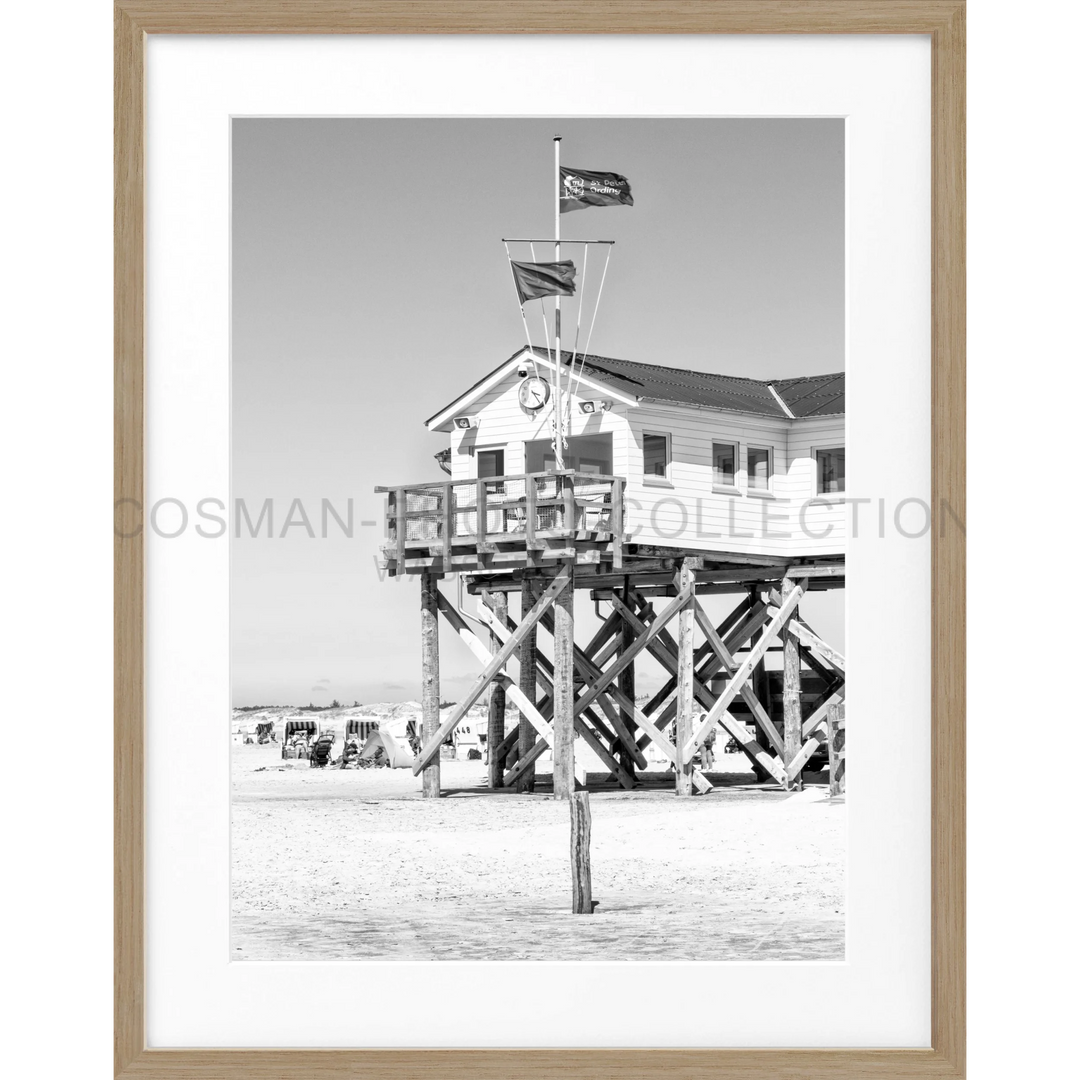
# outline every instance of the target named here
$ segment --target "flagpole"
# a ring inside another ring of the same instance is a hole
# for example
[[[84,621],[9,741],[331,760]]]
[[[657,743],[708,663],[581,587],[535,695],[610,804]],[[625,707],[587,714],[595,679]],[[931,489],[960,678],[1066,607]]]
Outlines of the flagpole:
[[[561,297],[556,293],[555,300],[555,382],[554,405],[556,419],[555,424],[555,463],[557,469],[564,469],[563,446],[563,409],[561,397]],[[561,214],[560,209],[561,176],[560,171],[560,150],[561,136],[555,136],[553,140],[554,144],[555,174],[555,262],[560,261]]]

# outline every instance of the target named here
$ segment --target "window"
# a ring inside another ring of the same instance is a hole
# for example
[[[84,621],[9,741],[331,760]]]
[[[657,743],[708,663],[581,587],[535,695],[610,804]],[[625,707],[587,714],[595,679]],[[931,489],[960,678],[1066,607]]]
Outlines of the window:
[[[505,450],[501,449],[478,450],[476,454],[477,462],[477,479],[484,479],[505,476]]]
[[[643,438],[644,473],[646,481],[653,479],[667,479],[668,475],[670,459],[670,437],[665,434],[654,434],[644,433]]]
[[[613,475],[613,454],[611,433],[586,436],[571,436],[563,456],[565,467],[576,472],[598,475]],[[549,439],[530,441],[525,444],[526,473],[537,473],[555,470],[554,450]]]
[[[817,469],[817,493],[822,494],[845,492],[845,447],[837,447],[836,448],[820,449],[816,451]]]
[[[713,487],[734,487],[736,483],[738,452],[737,444],[714,442],[712,446],[713,474]]]
[[[771,488],[772,465],[772,453],[770,448],[758,447],[747,447],[747,486],[750,491],[767,491]]]

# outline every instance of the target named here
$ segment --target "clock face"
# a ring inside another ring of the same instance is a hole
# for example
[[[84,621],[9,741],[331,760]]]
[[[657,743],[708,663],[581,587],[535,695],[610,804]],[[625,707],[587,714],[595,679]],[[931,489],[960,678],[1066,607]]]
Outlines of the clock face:
[[[532,411],[538,410],[546,404],[550,395],[550,387],[548,382],[542,377],[533,376],[526,379],[519,385],[519,402],[523,408]]]

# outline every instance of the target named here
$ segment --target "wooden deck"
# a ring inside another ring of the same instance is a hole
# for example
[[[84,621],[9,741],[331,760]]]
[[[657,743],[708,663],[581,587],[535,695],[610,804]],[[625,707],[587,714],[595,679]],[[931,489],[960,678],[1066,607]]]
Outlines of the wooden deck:
[[[637,543],[626,529],[624,506],[625,478],[561,471],[377,488],[388,496],[383,561],[389,575],[466,573],[471,592],[494,588],[518,592],[526,572],[554,572],[560,564],[573,559],[577,588],[589,587],[601,599],[632,575],[636,587],[650,595],[675,595],[671,576],[679,559],[693,558],[699,592],[742,592],[752,583],[778,583],[788,574],[808,578],[812,590],[844,586],[844,559],[836,556],[815,559],[749,555],[717,549],[710,551]]]

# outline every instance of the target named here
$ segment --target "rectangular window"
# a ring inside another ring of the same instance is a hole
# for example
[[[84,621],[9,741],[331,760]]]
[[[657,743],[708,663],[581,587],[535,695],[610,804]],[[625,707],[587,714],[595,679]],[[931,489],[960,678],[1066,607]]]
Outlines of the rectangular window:
[[[818,494],[840,493],[845,491],[845,447],[821,449],[816,451],[817,467],[817,490]]]
[[[564,455],[564,468],[577,472],[593,474],[611,475],[613,471],[613,446],[611,433],[587,436],[570,436]],[[526,473],[534,473],[553,471],[555,467],[554,452],[549,439],[525,442]]]
[[[737,461],[737,444],[714,442],[712,446],[713,470],[713,486],[734,487],[736,483]]]
[[[502,448],[489,450],[478,450],[476,454],[477,462],[477,479],[485,479],[505,476],[505,452]]]
[[[644,474],[646,479],[655,478],[666,479],[668,475],[670,459],[670,440],[668,435],[644,433],[643,440]]]
[[[766,491],[770,490],[772,472],[771,449],[760,447],[747,447],[747,485],[749,490]]]

